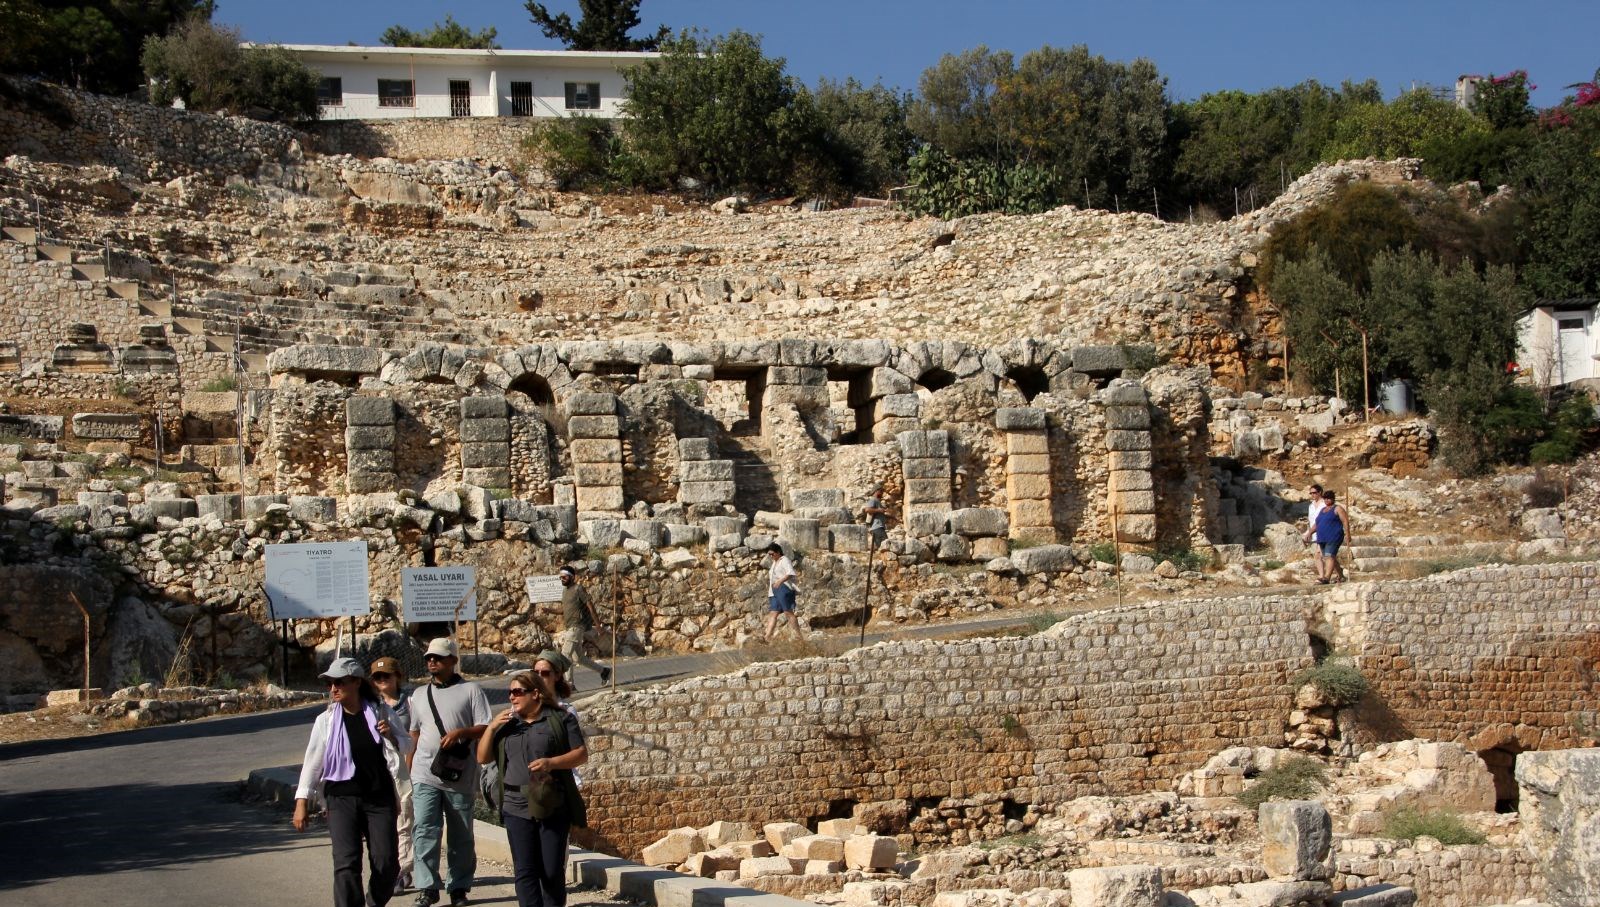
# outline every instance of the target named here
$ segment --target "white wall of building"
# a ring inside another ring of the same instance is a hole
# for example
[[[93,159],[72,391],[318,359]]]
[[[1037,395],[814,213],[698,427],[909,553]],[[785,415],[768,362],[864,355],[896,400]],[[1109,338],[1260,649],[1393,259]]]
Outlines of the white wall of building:
[[[1518,365],[1536,386],[1553,387],[1600,376],[1595,357],[1600,351],[1593,309],[1560,310],[1548,307],[1532,309],[1518,320]]]

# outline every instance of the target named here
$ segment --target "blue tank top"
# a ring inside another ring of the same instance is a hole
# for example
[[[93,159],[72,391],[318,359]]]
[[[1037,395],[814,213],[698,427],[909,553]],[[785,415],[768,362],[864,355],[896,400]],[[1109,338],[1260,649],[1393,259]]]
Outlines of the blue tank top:
[[[1340,520],[1335,506],[1327,506],[1317,516],[1315,529],[1317,541],[1321,543],[1342,543],[1345,535],[1343,522]]]

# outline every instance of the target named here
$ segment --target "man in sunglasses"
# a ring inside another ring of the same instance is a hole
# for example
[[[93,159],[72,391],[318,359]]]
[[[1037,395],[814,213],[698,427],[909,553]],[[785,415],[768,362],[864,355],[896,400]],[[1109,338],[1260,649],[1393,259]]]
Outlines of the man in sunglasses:
[[[415,818],[414,839],[414,882],[418,892],[416,907],[430,907],[438,901],[441,888],[449,890],[452,907],[465,904],[474,880],[476,859],[472,812],[476,791],[477,759],[469,757],[459,777],[446,782],[433,772],[435,758],[441,751],[461,746],[470,751],[474,742],[482,735],[493,716],[486,695],[478,685],[466,681],[455,671],[458,662],[456,642],[445,637],[431,641],[425,656],[430,683],[413,693],[410,702],[410,729],[418,741],[411,769]],[[440,879],[440,837],[446,837],[447,875]]]

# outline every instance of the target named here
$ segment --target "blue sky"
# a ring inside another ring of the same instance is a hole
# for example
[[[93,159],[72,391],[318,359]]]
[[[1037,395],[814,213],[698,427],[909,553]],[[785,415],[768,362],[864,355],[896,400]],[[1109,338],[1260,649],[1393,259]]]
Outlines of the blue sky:
[[[1539,0],[1535,2],[1428,2],[1347,0],[1329,4],[1214,0],[1122,0],[1031,2],[1016,0],[806,0],[644,0],[640,11],[645,26],[698,27],[714,35],[737,29],[763,35],[766,53],[787,58],[789,71],[806,83],[849,77],[914,90],[920,73],[942,55],[982,44],[1020,54],[1046,43],[1063,47],[1081,43],[1111,59],[1151,58],[1168,78],[1172,96],[1183,100],[1221,89],[1259,90],[1314,78],[1334,85],[1345,79],[1376,78],[1389,96],[1417,82],[1447,87],[1461,74],[1527,69],[1536,86],[1536,105],[1559,103],[1564,85],[1590,79],[1600,64],[1600,0]],[[241,27],[247,40],[290,43],[374,43],[388,24],[424,27],[450,13],[468,27],[497,26],[501,45],[510,48],[557,48],[531,24],[520,0],[219,0],[216,20]],[[578,0],[546,0],[547,7],[576,14]]]

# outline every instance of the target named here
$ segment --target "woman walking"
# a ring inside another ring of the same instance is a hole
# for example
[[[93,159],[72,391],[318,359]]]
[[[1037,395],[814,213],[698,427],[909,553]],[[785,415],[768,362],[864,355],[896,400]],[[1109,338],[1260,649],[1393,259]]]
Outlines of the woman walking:
[[[304,758],[296,799],[293,822],[297,832],[306,830],[312,799],[325,801],[332,845],[334,869],[334,902],[337,907],[383,907],[393,896],[398,870],[396,819],[398,799],[394,780],[410,750],[410,736],[401,731],[399,720],[366,679],[361,665],[352,658],[337,658],[319,678],[329,685],[332,702],[316,719]],[[361,854],[364,838],[371,877],[365,894],[362,889]]]
[[[494,717],[478,743],[478,761],[483,764],[499,763],[501,775],[500,809],[513,858],[516,891],[520,907],[565,907],[565,876],[569,828],[585,825],[583,805],[571,772],[588,760],[586,744],[575,714],[559,706],[553,686],[532,672],[515,675],[510,683],[511,706]]]
[[[399,765],[403,770],[393,776],[398,797],[397,810],[398,857],[399,872],[395,884],[395,895],[410,887],[414,860],[413,846],[414,810],[408,758]],[[398,735],[409,736],[405,730],[409,725],[409,696],[402,683],[403,678],[397,659],[386,656],[377,659],[370,666],[369,675],[384,704],[393,710],[396,717],[395,727]],[[414,751],[414,739],[407,751]]]
[[[1318,546],[1322,556],[1319,565],[1319,584],[1342,583],[1346,578],[1343,569],[1338,560],[1338,553],[1348,533],[1349,524],[1347,510],[1336,502],[1335,492],[1329,490],[1322,493],[1324,507],[1317,513],[1313,525]]]

